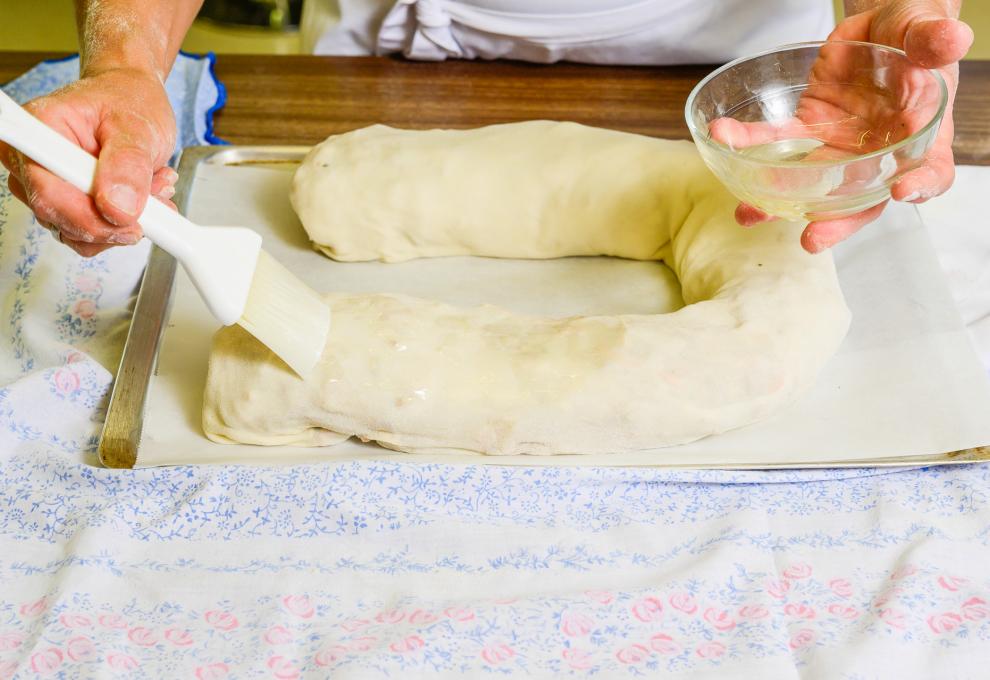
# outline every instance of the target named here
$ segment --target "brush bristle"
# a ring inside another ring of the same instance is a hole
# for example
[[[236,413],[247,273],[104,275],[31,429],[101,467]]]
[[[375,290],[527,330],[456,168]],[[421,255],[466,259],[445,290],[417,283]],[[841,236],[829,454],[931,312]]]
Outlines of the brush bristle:
[[[268,347],[303,378],[316,366],[322,354],[330,325],[330,309],[319,295],[263,250],[259,254],[244,312],[238,323]]]

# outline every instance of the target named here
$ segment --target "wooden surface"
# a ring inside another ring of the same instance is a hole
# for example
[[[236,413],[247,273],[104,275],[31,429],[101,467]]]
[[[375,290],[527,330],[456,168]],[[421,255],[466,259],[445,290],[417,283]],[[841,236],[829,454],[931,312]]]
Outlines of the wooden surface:
[[[228,89],[228,103],[216,119],[216,133],[235,144],[312,144],[332,134],[378,122],[409,127],[463,127],[536,118],[555,118],[669,138],[686,138],[688,133],[682,117],[686,96],[697,81],[712,70],[713,66],[653,67],[608,67],[562,64],[546,66],[506,62],[483,63],[475,62],[414,63],[395,58],[221,55],[216,72]],[[990,165],[990,61],[963,62],[961,84],[956,101],[956,161]],[[34,53],[0,52],[0,83],[13,78],[42,59],[58,55]]]

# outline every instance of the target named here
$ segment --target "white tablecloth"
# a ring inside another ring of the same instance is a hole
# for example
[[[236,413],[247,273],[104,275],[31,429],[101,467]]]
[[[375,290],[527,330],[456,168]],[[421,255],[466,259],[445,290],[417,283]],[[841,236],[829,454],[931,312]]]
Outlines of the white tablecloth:
[[[990,465],[885,473],[877,470],[740,473],[601,468],[545,468],[400,464],[359,462],[278,468],[198,467],[113,471],[92,466],[95,441],[144,253],[124,248],[84,261],[55,243],[4,190],[0,190],[0,344],[0,677],[281,678],[652,676],[786,678],[983,678],[990,658]],[[953,195],[923,208],[961,306],[986,352],[988,232],[978,221],[990,171],[963,167]],[[208,96],[186,107],[198,118],[211,102]]]

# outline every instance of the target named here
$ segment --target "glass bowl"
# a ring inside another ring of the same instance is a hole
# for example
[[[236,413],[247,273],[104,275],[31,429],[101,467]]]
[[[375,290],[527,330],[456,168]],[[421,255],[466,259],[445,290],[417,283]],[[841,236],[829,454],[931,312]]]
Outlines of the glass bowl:
[[[737,198],[772,215],[791,220],[819,220],[845,216],[870,208],[890,197],[890,188],[903,174],[919,166],[936,136],[947,102],[947,87],[940,73],[914,65],[901,50],[869,43],[833,41],[789,45],[728,63],[702,80],[689,95],[685,111],[688,127],[705,163]]]

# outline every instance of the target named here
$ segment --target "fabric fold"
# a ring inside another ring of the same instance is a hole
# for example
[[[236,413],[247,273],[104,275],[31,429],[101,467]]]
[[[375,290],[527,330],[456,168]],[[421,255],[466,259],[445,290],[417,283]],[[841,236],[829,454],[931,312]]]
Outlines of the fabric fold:
[[[377,34],[376,53],[402,52],[407,58],[436,61],[449,58],[482,59],[510,58],[538,62],[566,60],[594,63],[660,64],[723,61],[783,43],[825,38],[834,23],[829,3],[796,3],[791,0],[776,0],[756,6],[743,0],[727,0],[719,5],[681,0],[660,3],[653,0],[610,0],[594,3],[525,3],[514,0],[398,0],[385,15]],[[345,14],[341,26],[349,21]]]

